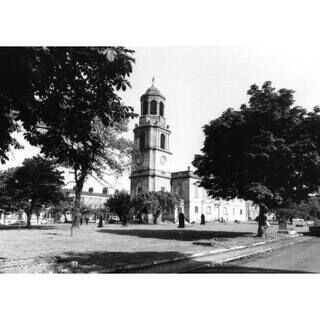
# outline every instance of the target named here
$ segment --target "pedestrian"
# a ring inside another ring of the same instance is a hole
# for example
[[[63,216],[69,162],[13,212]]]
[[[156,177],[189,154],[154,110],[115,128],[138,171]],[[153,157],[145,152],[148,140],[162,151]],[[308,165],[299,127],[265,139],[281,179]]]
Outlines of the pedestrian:
[[[184,228],[185,226],[185,220],[183,212],[181,211],[179,214],[178,220],[179,218],[179,223],[178,228]]]
[[[86,225],[88,225],[89,219],[90,218],[86,216],[85,219]]]
[[[202,212],[201,217],[201,224],[200,222],[201,225],[205,225],[205,216]]]
[[[82,225],[83,221],[82,215],[80,218],[80,225]]]

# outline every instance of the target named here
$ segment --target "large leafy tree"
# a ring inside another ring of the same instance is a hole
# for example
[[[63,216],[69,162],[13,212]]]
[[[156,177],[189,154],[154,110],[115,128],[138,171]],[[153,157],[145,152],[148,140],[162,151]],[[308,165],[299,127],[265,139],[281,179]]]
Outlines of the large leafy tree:
[[[47,204],[53,204],[57,203],[63,198],[62,187],[64,185],[62,173],[56,167],[53,161],[47,160],[39,156],[37,156],[32,158],[24,160],[22,166],[16,168],[13,173],[6,182],[6,186],[8,193],[12,195],[13,200],[18,203],[26,209],[27,219],[27,229],[31,226],[30,222],[32,214],[39,206]]]
[[[7,186],[7,182],[13,177],[15,170],[15,168],[10,168],[8,169],[0,172],[0,210],[6,211],[10,211],[18,209],[17,205],[19,205],[14,201],[12,193],[10,193]]]
[[[197,168],[196,172],[201,178],[200,185],[204,187],[212,197],[228,199],[237,197],[252,201],[260,207],[258,235],[261,235],[261,226],[264,214],[268,209],[276,210],[307,199],[309,194],[318,190],[320,182],[320,148],[319,109],[315,108],[312,112],[308,112],[302,107],[294,106],[294,91],[285,89],[277,90],[271,86],[271,82],[265,82],[261,88],[253,84],[247,94],[250,96],[248,105],[242,105],[240,110],[228,109],[218,118],[204,126],[205,140],[201,155],[196,155],[192,164]]]
[[[135,116],[132,108],[123,105],[117,91],[126,89],[130,84],[127,79],[132,71],[132,51],[122,47],[93,47],[89,48],[75,47],[32,48],[28,65],[27,78],[30,82],[25,98],[18,100],[10,97],[16,96],[16,92],[9,92],[7,100],[12,102],[9,108],[17,110],[16,121],[20,120],[25,131],[25,137],[33,145],[39,146],[46,157],[54,159],[57,163],[73,169],[76,184],[75,195],[74,225],[78,226],[80,213],[80,199],[84,183],[88,176],[94,173],[101,177],[107,169],[110,174],[121,173],[128,155],[131,149],[131,144],[120,136],[125,129],[128,119]],[[17,59],[22,59],[23,48],[18,52]]]
[[[130,200],[130,195],[124,190],[123,190],[119,192],[116,192],[113,196],[109,198],[105,204],[109,211],[113,212],[118,215],[121,221],[124,219],[126,220],[127,215],[128,216],[131,205]]]
[[[156,224],[160,215],[164,213],[173,213],[175,208],[179,204],[179,200],[178,196],[173,193],[161,191],[152,192],[141,192],[136,195],[132,200],[131,204],[137,216],[142,220],[143,214],[152,214],[153,219],[153,223]]]
[[[24,108],[28,100],[30,104],[34,99],[34,91],[32,87],[32,64],[35,60],[35,55],[36,49],[28,48],[2,47],[0,50],[0,130],[0,162],[3,163],[8,159],[8,153],[10,146],[19,147],[17,140],[11,134],[19,129],[19,114],[18,110],[22,111],[26,118],[28,115]]]

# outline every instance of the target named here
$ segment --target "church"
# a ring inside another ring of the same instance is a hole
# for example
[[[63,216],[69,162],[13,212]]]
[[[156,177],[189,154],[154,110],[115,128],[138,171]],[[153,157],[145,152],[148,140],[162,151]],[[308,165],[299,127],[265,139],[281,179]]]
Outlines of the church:
[[[186,171],[172,172],[170,171],[173,153],[170,150],[170,139],[171,131],[165,117],[166,100],[163,94],[152,84],[140,98],[141,108],[139,122],[134,129],[134,142],[139,150],[133,160],[131,176],[131,197],[143,191],[147,192],[156,191],[170,191],[176,193],[182,201],[182,206],[178,209],[183,212],[188,222],[200,222],[201,216],[204,213],[206,221],[244,221],[254,219],[258,214],[258,210],[248,202],[241,199],[233,199],[228,201],[213,199],[208,196],[204,188],[198,186],[199,177],[192,172],[189,167]],[[171,220],[176,220],[176,215]]]

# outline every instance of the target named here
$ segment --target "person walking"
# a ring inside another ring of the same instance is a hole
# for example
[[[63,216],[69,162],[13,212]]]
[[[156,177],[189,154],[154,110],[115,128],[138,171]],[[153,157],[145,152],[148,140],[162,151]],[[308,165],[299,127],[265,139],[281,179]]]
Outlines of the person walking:
[[[205,225],[205,216],[202,212],[201,217],[201,224],[200,222],[201,225]]]
[[[185,218],[183,213],[182,210],[179,214],[178,221],[179,219],[179,223],[178,228],[184,228],[185,226]]]

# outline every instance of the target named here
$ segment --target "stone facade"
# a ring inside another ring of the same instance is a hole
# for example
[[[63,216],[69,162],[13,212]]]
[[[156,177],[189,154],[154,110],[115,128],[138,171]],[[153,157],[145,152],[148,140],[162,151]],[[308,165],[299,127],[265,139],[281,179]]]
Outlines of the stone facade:
[[[256,215],[257,211],[250,203],[240,199],[233,199],[229,201],[219,200],[215,200],[208,196],[204,188],[198,186],[199,178],[189,169],[185,171],[170,173],[172,153],[170,151],[170,136],[171,132],[164,116],[165,106],[165,98],[153,84],[141,97],[141,114],[139,119],[139,123],[134,130],[134,140],[137,150],[133,160],[131,178],[131,197],[133,197],[142,191],[171,191],[179,195],[182,205],[179,210],[184,212],[186,220],[190,222],[199,222],[203,213],[207,221],[221,220],[228,221],[244,221],[252,218]],[[176,220],[178,209],[174,214],[173,220]]]
[[[130,177],[131,181],[131,195],[133,196],[142,191],[157,191],[161,190],[166,191],[171,191],[171,175],[170,171],[172,154],[170,151],[170,136],[171,132],[166,124],[166,120],[164,116],[165,106],[165,99],[158,89],[152,85],[141,98],[141,115],[139,119],[139,123],[134,130],[134,142],[138,150],[134,157],[132,172]]]
[[[201,216],[204,213],[206,221],[215,221],[223,219],[225,221],[243,221],[248,220],[247,211],[247,206],[246,201],[239,199],[233,199],[229,201],[213,199],[207,195],[206,189],[198,186],[199,179],[188,167],[188,171],[174,172],[172,174],[172,191],[178,194],[182,198],[184,199],[184,213],[187,221],[192,222],[200,222]]]

